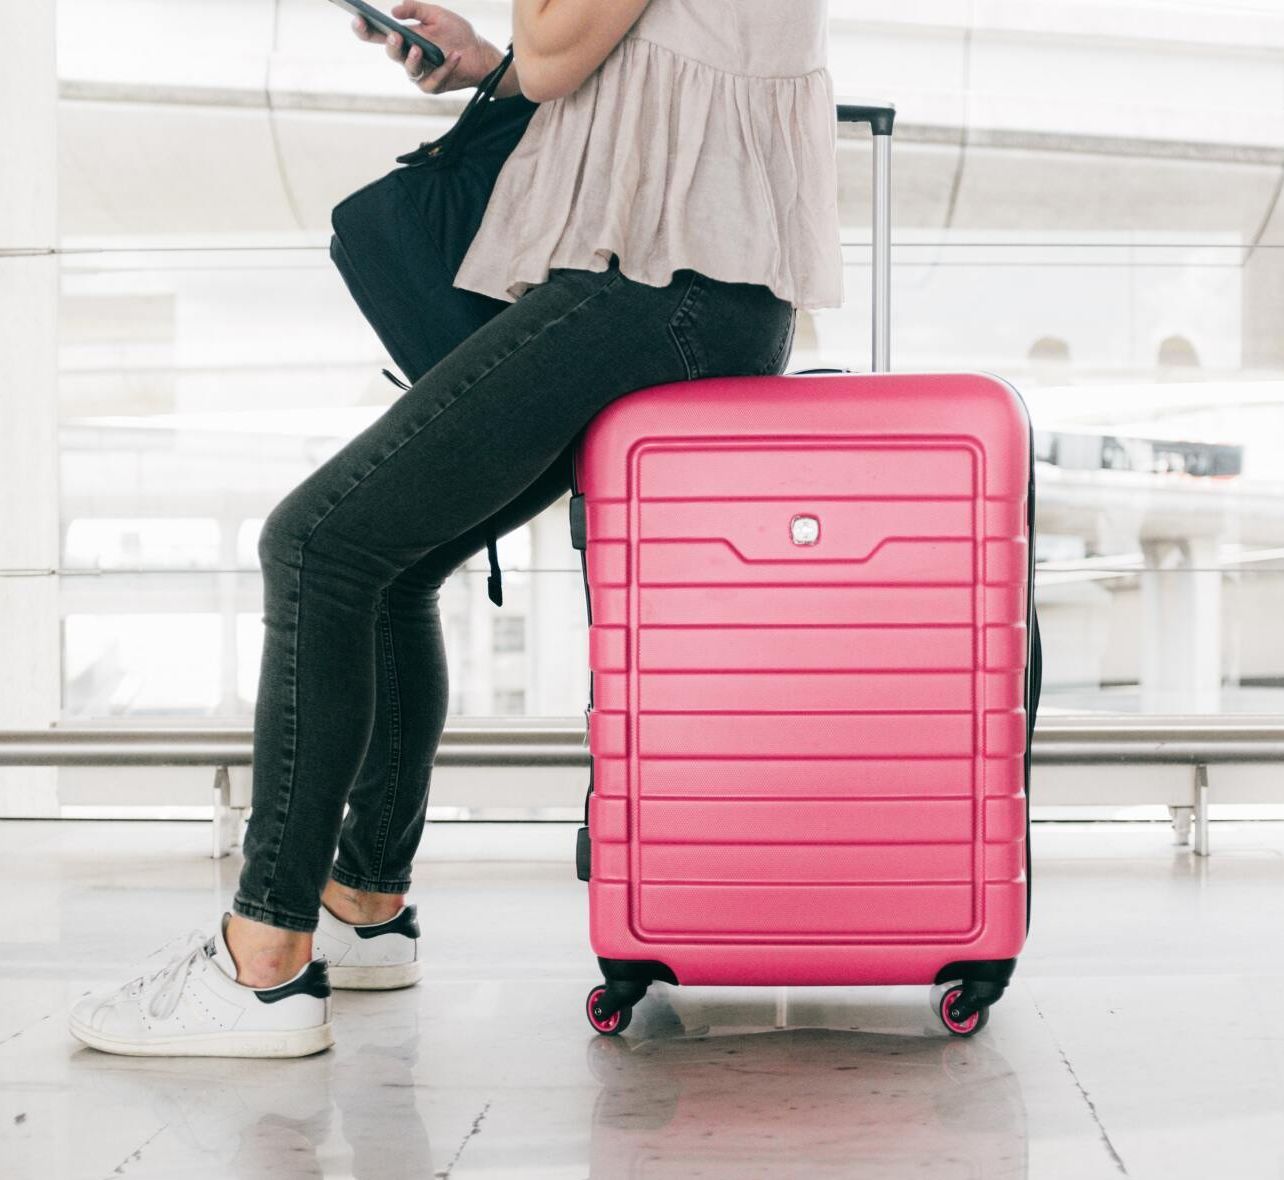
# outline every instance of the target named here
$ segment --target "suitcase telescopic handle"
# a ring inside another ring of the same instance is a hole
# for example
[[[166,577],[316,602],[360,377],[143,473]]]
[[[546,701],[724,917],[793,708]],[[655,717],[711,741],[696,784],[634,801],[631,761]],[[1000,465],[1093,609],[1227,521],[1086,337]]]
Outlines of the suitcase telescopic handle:
[[[874,143],[873,191],[872,280],[873,336],[872,343],[872,367],[874,372],[887,372],[890,368],[891,186],[891,148],[896,111],[894,105],[839,104],[837,109],[839,122],[869,123]]]

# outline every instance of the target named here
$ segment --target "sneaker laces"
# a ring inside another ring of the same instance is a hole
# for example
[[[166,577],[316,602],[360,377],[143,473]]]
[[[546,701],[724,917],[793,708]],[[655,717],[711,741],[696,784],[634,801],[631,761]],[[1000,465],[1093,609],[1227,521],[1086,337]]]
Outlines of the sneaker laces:
[[[151,957],[170,951],[172,956],[158,968],[140,975],[126,984],[111,1002],[118,1003],[128,1000],[140,1001],[150,993],[146,1009],[154,1018],[163,1019],[172,1014],[192,967],[199,958],[211,956],[213,952],[213,938],[197,927],[171,940],[155,951]]]

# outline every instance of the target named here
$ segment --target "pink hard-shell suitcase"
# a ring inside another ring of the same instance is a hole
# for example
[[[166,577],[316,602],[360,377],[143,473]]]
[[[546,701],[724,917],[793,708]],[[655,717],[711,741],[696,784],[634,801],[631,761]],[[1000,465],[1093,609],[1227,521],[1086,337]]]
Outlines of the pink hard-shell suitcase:
[[[606,980],[587,997],[589,1021],[600,1034],[620,1033],[650,983],[749,985],[935,984],[934,1007],[949,1032],[965,1036],[979,1031],[1010,978],[1028,929],[1030,876],[1028,834],[1029,745],[1040,677],[1032,589],[1033,458],[1031,425],[1017,391],[993,375],[887,374],[891,108],[844,106],[839,118],[872,124],[875,148],[874,376],[835,371],[690,381],[641,390],[617,399],[590,423],[576,446],[570,530],[582,555],[590,624],[589,797],[576,861],[589,886],[591,941]]]

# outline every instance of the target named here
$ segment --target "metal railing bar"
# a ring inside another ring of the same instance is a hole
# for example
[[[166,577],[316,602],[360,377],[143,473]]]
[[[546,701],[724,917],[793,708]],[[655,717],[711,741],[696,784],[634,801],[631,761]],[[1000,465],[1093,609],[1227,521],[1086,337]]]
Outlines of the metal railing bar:
[[[1106,720],[1094,717],[1052,717],[1038,724],[1032,751],[1034,763],[1046,765],[1284,763],[1284,718],[1159,718]],[[244,766],[252,762],[253,734],[251,727],[203,728],[62,725],[45,730],[0,730],[0,766]],[[577,767],[589,764],[584,725],[577,721],[451,726],[443,734],[435,762],[444,766],[495,767]]]

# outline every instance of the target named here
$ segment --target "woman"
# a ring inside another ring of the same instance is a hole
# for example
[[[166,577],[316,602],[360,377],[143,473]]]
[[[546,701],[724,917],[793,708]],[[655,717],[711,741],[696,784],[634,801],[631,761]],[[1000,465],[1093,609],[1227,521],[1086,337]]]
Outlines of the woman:
[[[842,306],[834,98],[828,70],[826,0],[514,0],[514,61],[499,94],[523,93],[542,104],[503,170],[455,284],[511,304],[427,373],[380,418],[293,490],[267,517],[259,545],[264,581],[266,634],[255,721],[253,804],[233,907],[210,936],[198,931],[162,969],[74,1006],[71,1031],[96,1048],[131,1054],[299,1056],[331,1045],[330,987],[406,987],[419,974],[415,909],[405,901],[424,820],[428,780],[447,711],[447,670],[436,597],[445,577],[484,545],[483,523],[495,513],[500,534],[529,521],[568,491],[572,445],[583,428],[612,400],[642,387],[713,376],[779,373],[787,365],[797,309]],[[416,49],[403,67],[426,93],[476,85],[500,57],[463,18],[433,4],[403,3],[391,10],[449,53],[442,67],[427,73]],[[355,30],[399,60],[401,38],[373,35],[359,21]]]

